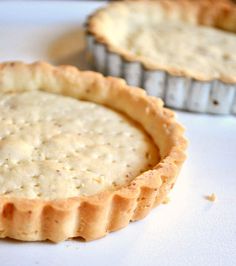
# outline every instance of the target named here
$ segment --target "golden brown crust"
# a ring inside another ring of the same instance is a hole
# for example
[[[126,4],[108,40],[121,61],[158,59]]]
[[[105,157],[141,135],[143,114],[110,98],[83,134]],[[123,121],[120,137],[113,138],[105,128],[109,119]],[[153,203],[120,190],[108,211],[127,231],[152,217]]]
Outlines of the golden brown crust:
[[[111,3],[106,7],[99,10],[89,17],[87,24],[87,33],[93,35],[98,43],[104,44],[108,50],[120,55],[125,61],[131,61],[140,62],[145,70],[161,70],[166,71],[170,74],[176,76],[181,76],[190,77],[202,81],[212,81],[216,79],[208,76],[197,74],[191,74],[186,70],[181,70],[174,67],[164,67],[156,63],[151,62],[144,57],[141,57],[130,52],[125,49],[115,46],[111,42],[103,33],[104,24],[106,24],[106,12],[113,12],[119,9],[121,14],[128,10],[130,5],[136,5],[136,7],[140,6],[140,9],[144,9],[146,5],[151,5],[155,8],[161,7],[164,12],[180,18],[184,21],[188,21],[203,25],[209,26],[232,32],[236,32],[236,6],[233,2],[226,0],[221,0],[217,1],[211,0],[200,0],[196,1],[186,0],[178,0],[174,1],[170,0],[158,0],[154,1],[146,0],[141,0],[139,1],[126,1],[119,3]],[[236,77],[231,75],[221,75],[220,80],[226,83],[236,83]]]
[[[146,216],[151,209],[162,202],[174,184],[178,173],[185,159],[186,141],[183,135],[183,128],[176,122],[173,112],[163,107],[162,101],[152,97],[148,97],[143,90],[127,86],[123,80],[109,77],[105,79],[102,75],[92,72],[79,72],[76,68],[68,66],[55,67],[42,62],[29,65],[18,62],[0,64],[0,92],[40,90],[67,95],[77,98],[96,102],[123,112],[133,119],[139,122],[151,136],[160,150],[161,160],[154,168],[138,176],[129,184],[114,191],[107,191],[91,196],[81,196],[62,200],[22,199],[4,196],[0,196],[0,238],[9,237],[26,241],[36,241],[49,239],[55,243],[73,237],[82,237],[88,241],[102,237],[108,233],[119,229],[125,226],[131,221],[140,219]]]

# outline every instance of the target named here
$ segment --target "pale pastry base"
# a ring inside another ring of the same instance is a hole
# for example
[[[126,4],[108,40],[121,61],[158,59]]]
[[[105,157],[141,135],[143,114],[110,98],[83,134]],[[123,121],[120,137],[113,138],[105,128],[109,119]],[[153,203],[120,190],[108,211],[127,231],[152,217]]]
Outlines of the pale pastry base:
[[[133,62],[140,63],[143,68],[147,70],[153,70],[166,71],[170,74],[176,76],[182,76],[202,81],[206,81],[219,80],[228,83],[236,83],[236,79],[234,74],[235,66],[234,46],[236,27],[236,5],[229,1],[222,1],[200,0],[196,1],[184,0],[180,0],[174,1],[168,0],[144,1],[126,1],[118,3],[113,3],[97,11],[88,18],[87,25],[87,33],[93,35],[97,44],[104,45],[106,50],[119,56],[128,62]],[[174,33],[168,32],[171,28]],[[116,28],[115,34],[113,29]],[[197,39],[198,45],[195,44]],[[225,31],[218,31],[220,29]]]
[[[0,136],[0,195],[11,197],[34,199],[38,198],[46,200],[61,199],[83,195],[93,195],[108,189],[115,189],[130,182],[135,177],[158,163],[159,159],[159,150],[144,130],[126,116],[98,104],[69,97],[41,91],[27,91],[19,93],[0,94],[0,123],[1,127]]]
[[[45,63],[37,63],[29,65],[21,63],[8,63],[0,65],[0,91],[4,93],[39,90],[60,94],[105,105],[115,110],[120,111],[141,124],[146,132],[150,135],[160,151],[161,160],[153,169],[149,170],[134,178],[130,183],[115,190],[107,190],[91,196],[81,196],[56,200],[30,199],[4,196],[0,197],[0,238],[9,237],[25,241],[36,241],[49,240],[57,242],[76,237],[81,237],[87,240],[93,240],[104,236],[108,233],[125,227],[129,222],[144,218],[152,208],[160,204],[165,198],[174,185],[176,178],[185,159],[185,152],[187,144],[182,126],[177,123],[173,112],[163,107],[162,101],[152,97],[148,97],[143,90],[127,86],[123,80],[109,77],[105,79],[102,75],[92,72],[79,72],[76,68],[68,66],[54,67]]]
[[[93,65],[96,70],[108,76],[123,77],[129,85],[145,88],[148,94],[161,98],[167,107],[195,112],[217,114],[217,115],[236,114],[236,100],[235,96],[236,86],[234,42],[236,29],[236,5],[228,0],[215,1],[211,0],[199,0],[195,1],[185,0],[164,0],[148,1],[135,1],[114,2],[97,11],[88,18],[86,27],[87,49]],[[180,34],[167,34],[166,27],[172,25],[182,30],[189,27],[189,33],[196,37],[187,37],[188,41],[184,41]],[[210,44],[200,45],[202,37],[202,29],[207,31],[206,36]],[[165,30],[157,32],[158,26]],[[160,46],[154,36],[159,37]],[[232,45],[225,45],[224,43],[229,41]],[[185,52],[189,55],[188,59],[184,56]],[[174,57],[177,61],[173,65]],[[217,41],[212,40],[214,35]],[[215,58],[222,57],[219,61]],[[196,43],[195,38],[200,41]],[[129,46],[124,43],[133,44]]]

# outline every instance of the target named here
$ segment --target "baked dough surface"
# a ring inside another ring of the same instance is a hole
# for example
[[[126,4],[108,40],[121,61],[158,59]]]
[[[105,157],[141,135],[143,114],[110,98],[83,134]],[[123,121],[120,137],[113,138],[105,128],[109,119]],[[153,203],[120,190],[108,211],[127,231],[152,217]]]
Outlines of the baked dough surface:
[[[129,31],[124,39],[121,39],[118,43],[114,43],[116,46],[125,48],[133,54],[137,56],[144,57],[152,64],[158,63],[164,69],[172,68],[181,71],[187,72],[192,75],[202,76],[204,75],[212,77],[229,76],[235,75],[236,71],[236,55],[235,51],[236,39],[236,34],[220,30],[215,28],[174,21],[167,21],[150,24],[150,22],[146,25],[130,27]]]
[[[77,100],[72,98],[40,91],[0,94],[0,103],[0,195],[28,198],[56,199],[72,197],[80,195],[92,195],[106,189],[112,189],[129,182],[139,174],[157,164],[159,160],[158,148],[140,126],[136,124],[125,116],[106,107],[95,103]]]
[[[113,3],[104,8],[97,11],[87,20],[87,30],[88,36],[93,36],[97,42],[104,46],[110,52],[120,56],[124,60],[128,62],[139,62],[145,70],[154,70],[167,71],[170,75],[187,77],[202,81],[206,81],[219,80],[225,83],[235,83],[236,63],[235,45],[236,41],[236,5],[229,1],[222,1],[200,0],[196,1],[182,0],[174,1],[168,0],[162,1],[126,1],[118,3]]]

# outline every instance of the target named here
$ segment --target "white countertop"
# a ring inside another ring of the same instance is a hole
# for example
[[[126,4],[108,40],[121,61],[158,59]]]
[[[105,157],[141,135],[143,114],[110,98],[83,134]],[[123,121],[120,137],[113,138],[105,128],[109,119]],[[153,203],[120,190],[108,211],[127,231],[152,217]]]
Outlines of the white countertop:
[[[164,266],[175,265],[183,266],[187,265],[196,266],[213,265],[236,266],[236,117],[228,116],[217,116],[193,114],[178,111],[178,118],[187,128],[186,134],[189,140],[188,158],[181,173],[171,196],[171,202],[155,209],[144,220],[131,224],[123,230],[113,233],[102,239],[87,243],[74,240],[57,244],[45,243],[25,243],[9,240],[0,240],[0,266],[15,265],[19,266],[38,265],[46,266],[51,265],[114,265],[141,265],[160,265]],[[81,28],[86,16],[104,2],[76,2],[64,1],[22,2],[16,2],[0,2],[0,61],[13,60],[23,60],[27,62],[38,60],[45,60],[55,63],[69,63],[84,67],[83,61],[84,57],[82,50],[84,45],[81,36]],[[218,198],[215,203],[207,201],[204,197],[214,192]]]

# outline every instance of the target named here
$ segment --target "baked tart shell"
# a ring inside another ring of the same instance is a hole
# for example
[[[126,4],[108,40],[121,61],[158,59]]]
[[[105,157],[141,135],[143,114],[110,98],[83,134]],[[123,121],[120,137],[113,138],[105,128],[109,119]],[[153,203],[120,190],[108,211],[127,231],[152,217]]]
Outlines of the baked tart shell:
[[[163,102],[159,99],[146,95],[145,91],[138,88],[134,88],[127,85],[124,80],[110,77],[105,78],[100,74],[88,71],[83,73],[70,66],[63,66],[55,67],[43,62],[39,62],[29,65],[18,62],[0,64],[0,93],[40,90],[73,97],[79,99],[95,102],[123,112],[134,120],[138,121],[152,137],[160,150],[161,160],[156,166],[133,179],[130,183],[116,189],[112,189],[90,196],[80,196],[71,198],[54,200],[30,199],[5,196],[0,196],[0,238],[8,237],[25,241],[36,241],[49,240],[55,242],[59,242],[70,238],[81,237],[86,240],[92,240],[103,237],[108,233],[122,228],[128,225],[130,221],[140,220],[148,214],[152,208],[162,203],[174,185],[182,164],[186,157],[185,153],[187,142],[183,135],[184,131],[183,127],[177,123],[173,112],[163,107]]]
[[[130,6],[138,5],[142,11],[145,5],[150,5],[155,9],[161,8],[163,12],[170,16],[182,19],[191,23],[208,26],[232,32],[236,32],[236,6],[231,2],[226,0],[222,1],[204,0],[197,1],[183,0],[172,1],[168,0],[164,1],[158,0],[156,1],[126,1],[118,3],[112,3],[97,11],[89,17],[86,24],[87,42],[88,52],[96,70],[106,75],[108,75],[125,78],[129,85],[141,87],[145,89],[149,95],[160,97],[164,101],[167,106],[175,108],[194,112],[218,114],[236,114],[236,100],[235,96],[236,90],[236,75],[222,75],[216,78],[204,74],[202,75],[172,67],[165,67],[157,62],[153,63],[143,57],[131,53],[126,49],[114,46],[107,36],[103,34],[104,28],[108,23],[105,14],[119,11],[122,20],[122,13],[128,12]]]

